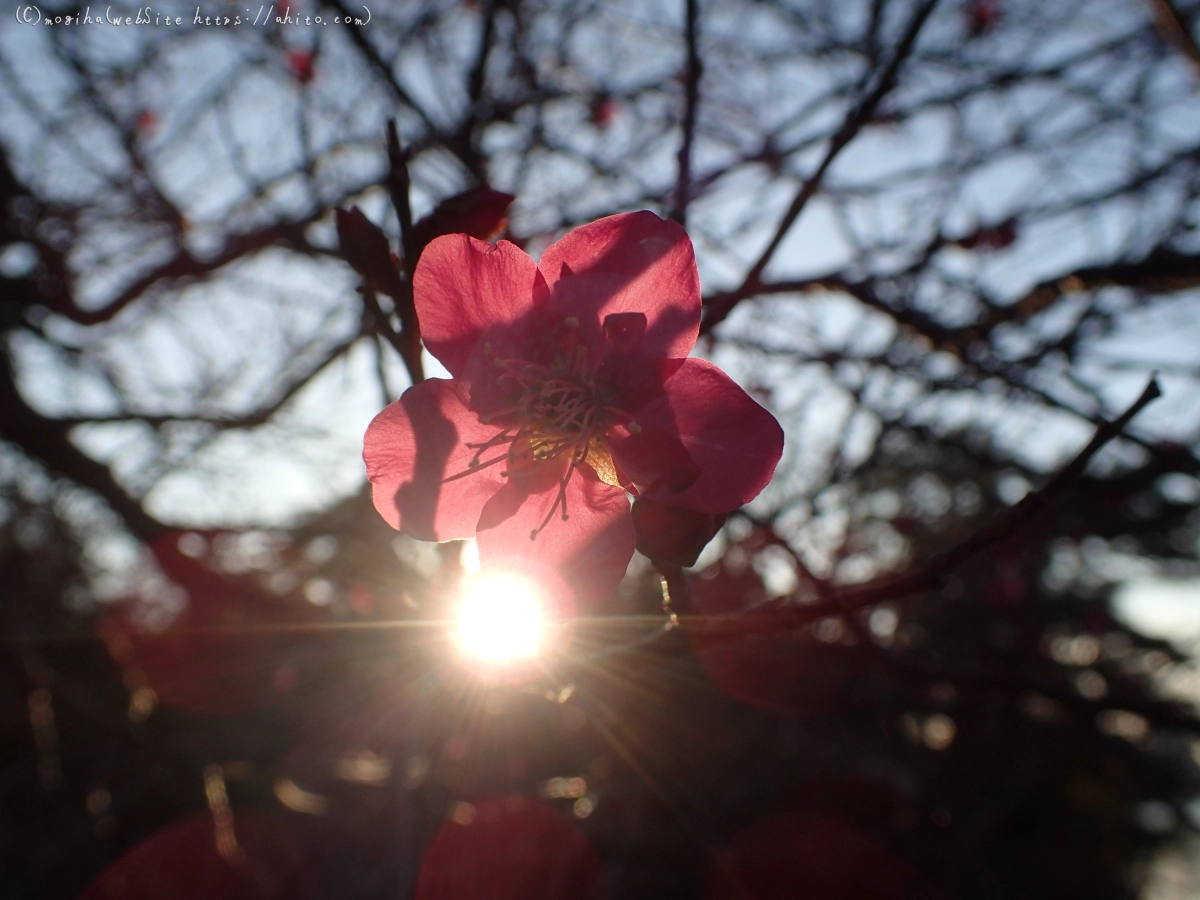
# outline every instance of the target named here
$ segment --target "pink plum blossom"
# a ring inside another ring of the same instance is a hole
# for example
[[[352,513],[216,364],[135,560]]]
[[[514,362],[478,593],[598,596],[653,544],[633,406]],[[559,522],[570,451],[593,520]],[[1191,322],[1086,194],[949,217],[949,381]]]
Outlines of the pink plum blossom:
[[[539,264],[507,240],[491,245],[463,234],[440,236],[425,248],[414,275],[415,305],[425,345],[454,378],[427,380],[412,387],[374,419],[365,435],[364,456],[377,510],[393,526],[420,540],[440,541],[476,537],[483,567],[544,565],[590,596],[604,596],[622,578],[636,543],[629,494],[701,513],[724,514],[752,500],[770,481],[782,451],[783,435],[776,419],[711,362],[687,357],[698,337],[702,300],[692,244],[682,227],[648,212],[612,216],[576,229],[546,250]]]

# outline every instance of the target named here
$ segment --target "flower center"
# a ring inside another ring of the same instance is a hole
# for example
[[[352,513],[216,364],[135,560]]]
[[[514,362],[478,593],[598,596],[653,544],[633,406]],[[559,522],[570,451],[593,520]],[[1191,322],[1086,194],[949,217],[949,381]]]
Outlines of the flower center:
[[[488,416],[484,421],[503,419],[515,420],[534,448],[535,459],[548,459],[582,443],[586,445],[593,435],[595,424],[595,406],[590,386],[555,369],[515,360],[497,360],[497,366],[504,368],[499,380],[515,383],[517,399],[515,405]]]
[[[465,445],[475,451],[466,471],[450,476],[447,481],[467,476],[489,466],[504,463],[504,477],[526,475],[545,464],[560,459],[563,465],[556,496],[543,521],[530,534],[532,541],[559,512],[563,520],[569,519],[566,488],[576,468],[587,462],[607,483],[618,484],[611,457],[601,442],[605,424],[600,421],[602,414],[617,412],[596,402],[586,349],[572,339],[574,329],[568,319],[568,340],[549,366],[517,359],[494,358],[500,384],[511,387],[511,405],[479,415],[482,422],[498,424],[502,430],[489,441]]]

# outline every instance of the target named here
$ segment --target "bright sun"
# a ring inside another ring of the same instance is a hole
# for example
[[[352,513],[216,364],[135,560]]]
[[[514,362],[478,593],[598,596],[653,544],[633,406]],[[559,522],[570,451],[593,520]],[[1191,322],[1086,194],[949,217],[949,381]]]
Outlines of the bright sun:
[[[537,586],[529,580],[515,575],[485,575],[474,580],[468,589],[459,608],[457,638],[460,646],[467,655],[492,664],[501,664],[534,657],[541,647],[544,629],[544,613]]]

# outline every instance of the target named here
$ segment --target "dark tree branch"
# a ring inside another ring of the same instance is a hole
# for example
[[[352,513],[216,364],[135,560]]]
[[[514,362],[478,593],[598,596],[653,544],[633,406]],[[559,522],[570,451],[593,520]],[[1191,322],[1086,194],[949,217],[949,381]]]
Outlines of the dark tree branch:
[[[997,514],[991,521],[959,544],[934,556],[919,570],[902,576],[826,592],[818,602],[799,604],[786,598],[766,603],[740,614],[720,617],[705,617],[706,626],[719,623],[721,627],[727,626],[732,634],[751,633],[804,626],[824,617],[842,615],[876,604],[939,589],[952,574],[970,558],[1010,537],[1044,510],[1051,501],[1080,476],[1094,456],[1107,444],[1122,434],[1129,422],[1146,406],[1162,394],[1157,382],[1152,378],[1142,394],[1128,410],[1116,419],[1101,425],[1089,443],[1040,490],[1029,494],[1014,506]]]
[[[399,335],[392,329],[372,290],[364,284],[364,298],[368,309],[377,321],[380,335],[395,347],[400,354],[413,384],[424,381],[420,328],[413,293],[413,274],[421,249],[414,227],[410,201],[411,182],[406,157],[402,149],[394,120],[389,120],[387,128],[387,142],[389,165],[387,184],[390,196],[399,220],[405,277],[399,280],[399,296],[394,298],[401,327]]]
[[[698,48],[698,0],[686,0],[686,18],[685,37],[687,52],[687,62],[685,76],[685,106],[682,127],[682,140],[678,155],[678,178],[670,218],[686,227],[687,208],[691,198],[692,180],[691,164],[699,101],[699,87],[702,74],[702,62]]]
[[[755,294],[754,287],[761,282],[761,276],[789,231],[813,196],[817,193],[829,168],[841,152],[872,118],[880,102],[894,86],[901,66],[910,55],[919,33],[939,0],[926,0],[923,6],[917,11],[897,46],[890,62],[861,101],[849,111],[841,126],[831,139],[825,154],[817,168],[801,187],[781,221],[768,245],[746,275],[739,290],[731,293],[729,297]],[[726,302],[707,307],[702,333],[709,331],[726,318],[736,302]]]
[[[1200,260],[1166,251],[1161,254],[1153,254],[1141,263],[1083,269],[1038,286],[1018,302],[1002,307],[995,307],[979,322],[963,328],[949,328],[919,311],[886,303],[878,296],[875,280],[848,280],[836,272],[804,279],[774,281],[751,287],[744,286],[724,294],[713,295],[712,302],[732,305],[748,297],[820,291],[838,291],[850,295],[867,307],[882,312],[904,328],[929,340],[936,349],[953,354],[980,377],[999,378],[1011,386],[1099,427],[1105,425],[1103,420],[1066,403],[1031,383],[1025,368],[1004,364],[968,351],[985,344],[989,334],[999,324],[1024,320],[1047,308],[1053,300],[1065,293],[1118,285],[1168,292],[1193,287],[1189,280],[1194,273],[1200,285]],[[1161,454],[1165,449],[1156,442],[1134,434],[1125,434],[1126,439],[1155,454]],[[1185,452],[1192,462],[1182,464],[1181,472],[1200,473],[1200,462]],[[830,364],[840,361],[840,356],[827,354],[812,360]]]
[[[175,423],[195,423],[209,425],[220,431],[255,428],[267,423],[280,409],[332,363],[341,357],[362,337],[362,333],[356,333],[346,340],[324,352],[319,362],[308,371],[295,379],[271,402],[245,415],[235,416],[216,415],[210,416],[199,412],[188,414],[157,414],[132,411],[117,415],[103,416],[75,416],[56,418],[52,421],[69,429],[81,425],[137,422],[156,428]]]
[[[0,355],[0,437],[19,447],[26,455],[44,465],[47,469],[99,494],[124,521],[129,530],[144,542],[149,543],[164,535],[170,529],[144,511],[139,501],[128,494],[116,481],[108,468],[85,454],[73,445],[69,438],[70,425],[44,416],[29,406],[17,388],[14,373],[7,357]]]
[[[407,159],[399,139],[395,119],[389,119],[387,125],[387,151],[389,163],[389,171],[387,179],[387,188],[399,221],[404,268],[410,283],[419,249],[415,240],[410,198],[411,182],[407,165]]]
[[[1190,30],[1187,22],[1179,10],[1175,0],[1150,0],[1154,13],[1156,25],[1165,41],[1187,56],[1196,71],[1200,76],[1200,45]]]
[[[439,134],[438,129],[426,112],[408,93],[396,78],[389,64],[382,58],[377,50],[366,38],[361,27],[351,24],[345,29],[354,44],[368,61],[382,76],[389,89],[402,104],[415,112],[431,134]],[[344,18],[348,17],[353,21],[354,15],[341,0],[325,0],[326,4]]]
[[[1139,262],[1124,262],[1103,266],[1082,268],[1056,279],[1040,283],[1017,302],[1004,307],[994,307],[983,324],[984,331],[989,330],[997,324],[1019,318],[1028,318],[1045,309],[1057,299],[1065,294],[1096,290],[1107,287],[1126,287],[1151,293],[1169,294],[1200,287],[1200,256],[1184,254],[1159,246]]]
[[[414,384],[424,380],[419,333],[413,340],[414,331],[410,331],[406,325],[401,332],[397,332],[389,322],[389,316],[384,312],[372,287],[364,282],[360,289],[363,297],[365,310],[372,320],[373,330],[393,347],[400,356]]]
[[[254,232],[230,236],[221,252],[210,259],[198,259],[185,249],[181,249],[170,261],[150,271],[127,287],[109,304],[94,310],[79,309],[67,295],[60,303],[43,300],[55,312],[80,325],[93,326],[107,323],[153,288],[185,279],[202,279],[212,275],[231,263],[272,246],[284,246],[312,255],[322,254],[326,252],[310,244],[304,234],[307,222],[282,223]]]
[[[485,92],[487,84],[487,62],[494,38],[497,1],[487,0],[483,5],[480,39],[474,63],[467,76],[467,93],[470,103],[468,112],[456,134],[447,139],[447,145],[452,148],[478,181],[486,183],[486,163],[479,149],[480,126],[492,117],[494,110],[487,108],[490,104],[490,99]]]

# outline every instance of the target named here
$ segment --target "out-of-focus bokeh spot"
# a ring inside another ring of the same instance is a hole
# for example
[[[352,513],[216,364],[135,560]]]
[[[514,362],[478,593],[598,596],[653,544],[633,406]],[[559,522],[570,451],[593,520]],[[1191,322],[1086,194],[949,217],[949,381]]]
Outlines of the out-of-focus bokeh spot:
[[[521,796],[507,796],[470,804],[471,814],[461,811],[466,804],[457,804],[450,820],[440,829],[426,851],[417,881],[416,900],[587,900],[600,897],[601,876],[599,859],[584,835],[565,816],[541,802]]]
[[[200,815],[175,823],[149,837],[107,868],[88,888],[79,900],[154,900],[159,897],[180,900],[315,900],[314,883],[300,846],[282,820],[267,817],[239,816],[233,825],[237,854],[219,852],[212,816]]]
[[[940,896],[919,871],[884,843],[837,820],[782,814],[762,819],[735,836],[717,855],[706,900],[796,900],[801,897],[828,900],[931,900]]]

